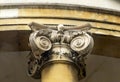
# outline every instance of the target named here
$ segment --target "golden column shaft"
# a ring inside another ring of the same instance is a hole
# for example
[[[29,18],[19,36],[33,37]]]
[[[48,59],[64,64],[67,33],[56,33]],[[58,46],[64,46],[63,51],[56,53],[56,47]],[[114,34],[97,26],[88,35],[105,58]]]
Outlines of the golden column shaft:
[[[41,73],[41,82],[78,82],[78,73],[74,66],[70,64],[64,63],[55,63],[51,64],[44,68]]]

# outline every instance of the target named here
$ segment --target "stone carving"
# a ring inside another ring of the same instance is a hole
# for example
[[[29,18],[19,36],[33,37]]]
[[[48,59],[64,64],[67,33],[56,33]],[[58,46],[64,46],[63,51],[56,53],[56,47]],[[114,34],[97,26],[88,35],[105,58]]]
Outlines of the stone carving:
[[[41,73],[42,69],[48,65],[50,63],[66,63],[73,64],[78,71],[78,78],[81,79],[85,77],[86,75],[85,64],[84,59],[85,61],[85,56],[89,54],[91,51],[93,47],[94,42],[93,39],[87,32],[90,28],[91,26],[88,24],[82,26],[72,27],[73,28],[69,27],[69,28],[62,25],[58,25],[57,27],[51,27],[43,25],[38,24],[33,22],[29,25],[33,32],[31,34],[29,38],[29,42],[31,49],[31,51],[28,63],[28,75],[36,79],[40,79],[41,77]]]

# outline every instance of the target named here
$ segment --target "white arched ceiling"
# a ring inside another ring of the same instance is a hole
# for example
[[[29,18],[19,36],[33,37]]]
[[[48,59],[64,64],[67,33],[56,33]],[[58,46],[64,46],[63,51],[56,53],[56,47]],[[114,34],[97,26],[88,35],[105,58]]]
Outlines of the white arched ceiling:
[[[110,9],[119,10],[120,12],[120,0],[0,0],[0,4],[5,3],[60,3],[71,4],[84,5],[96,7],[106,8]]]

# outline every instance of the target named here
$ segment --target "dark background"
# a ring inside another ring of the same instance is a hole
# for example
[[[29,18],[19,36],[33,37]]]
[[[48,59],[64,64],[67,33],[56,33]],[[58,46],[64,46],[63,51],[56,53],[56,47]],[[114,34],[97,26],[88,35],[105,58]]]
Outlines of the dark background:
[[[109,57],[102,56],[96,55],[89,55],[86,60],[87,68],[87,77],[83,80],[79,82],[120,82],[120,59]],[[31,78],[32,77],[27,76],[26,69],[27,71],[27,56],[29,52],[0,52],[0,82],[40,82],[40,80],[36,80]]]

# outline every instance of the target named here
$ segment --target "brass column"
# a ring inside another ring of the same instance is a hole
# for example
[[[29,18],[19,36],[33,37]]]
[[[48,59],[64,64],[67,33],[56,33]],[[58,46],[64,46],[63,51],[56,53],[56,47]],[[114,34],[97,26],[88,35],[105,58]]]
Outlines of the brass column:
[[[41,73],[41,82],[78,82],[78,74],[76,69],[71,65],[69,64],[59,63],[55,64],[57,63],[53,64],[51,64],[44,68]]]

